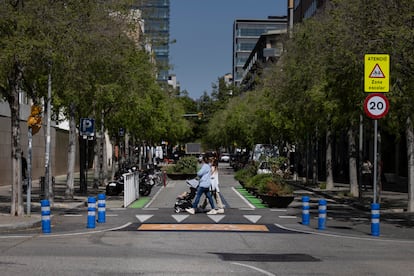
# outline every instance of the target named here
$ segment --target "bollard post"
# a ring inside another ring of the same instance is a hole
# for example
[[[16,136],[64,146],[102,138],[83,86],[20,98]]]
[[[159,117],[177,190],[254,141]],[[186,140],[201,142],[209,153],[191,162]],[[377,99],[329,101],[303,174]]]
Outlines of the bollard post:
[[[325,199],[320,199],[319,202],[318,210],[319,214],[318,219],[318,228],[319,230],[323,230],[325,229],[327,214],[327,203]]]
[[[310,209],[309,200],[310,200],[309,196],[303,196],[302,199],[302,224],[305,225],[309,225],[310,221]]]
[[[371,232],[372,236],[379,236],[380,234],[380,204],[378,203],[372,203],[371,206]]]
[[[88,209],[87,224],[87,228],[95,228],[96,224],[95,225],[96,215],[96,198],[92,197],[88,197]]]
[[[51,233],[51,229],[50,212],[50,205],[49,200],[41,200],[41,214],[42,228],[42,232],[46,234]]]
[[[98,194],[98,218],[97,222],[100,223],[105,223],[106,221],[106,207],[105,198],[105,194]]]
[[[163,171],[163,182],[165,188],[166,186],[167,179],[167,175],[166,171]]]

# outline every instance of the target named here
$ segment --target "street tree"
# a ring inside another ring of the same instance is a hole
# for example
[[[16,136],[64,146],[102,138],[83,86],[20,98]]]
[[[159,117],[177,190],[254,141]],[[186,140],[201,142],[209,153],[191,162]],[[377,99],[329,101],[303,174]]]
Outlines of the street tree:
[[[20,112],[19,95],[22,92],[26,92],[35,102],[47,93],[46,85],[51,59],[53,54],[50,50],[50,38],[47,30],[48,26],[44,24],[45,16],[45,12],[49,7],[50,1],[29,1],[18,0],[14,1],[2,1],[0,7],[0,41],[0,91],[2,96],[9,104],[11,115],[11,136],[12,186],[11,215],[20,216],[24,213],[22,201],[21,169],[20,120],[19,116]]]
[[[118,83],[126,69],[125,55],[130,54],[134,48],[134,43],[127,35],[127,22],[118,20],[113,16],[114,11],[121,10],[120,6],[109,3],[105,4],[101,1],[75,1],[64,3],[64,8],[57,6],[54,12],[56,16],[54,21],[48,22],[54,32],[52,48],[55,53],[52,70],[54,82],[53,105],[56,112],[63,114],[65,119],[69,119],[69,137],[67,182],[66,197],[73,197],[74,187],[74,173],[76,142],[77,138],[76,123],[83,117],[96,117],[116,105],[115,99],[122,99],[123,87]],[[100,127],[101,120],[97,120],[97,126]]]

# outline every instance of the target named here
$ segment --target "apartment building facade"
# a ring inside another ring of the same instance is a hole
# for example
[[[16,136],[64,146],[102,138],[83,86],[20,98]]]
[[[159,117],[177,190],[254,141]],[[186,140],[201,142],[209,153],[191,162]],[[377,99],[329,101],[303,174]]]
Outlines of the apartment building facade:
[[[243,68],[261,35],[267,32],[275,30],[285,30],[287,25],[287,16],[269,16],[268,19],[235,19],[233,26],[233,59],[232,66],[233,84],[236,86],[240,86],[243,78],[244,70]]]

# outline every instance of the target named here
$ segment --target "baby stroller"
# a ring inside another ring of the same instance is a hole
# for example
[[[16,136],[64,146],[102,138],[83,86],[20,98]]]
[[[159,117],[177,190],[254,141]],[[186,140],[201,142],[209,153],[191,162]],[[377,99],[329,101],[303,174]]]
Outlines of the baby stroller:
[[[192,179],[190,180],[186,180],[187,185],[189,186],[190,190],[189,192],[185,192],[176,198],[176,202],[174,208],[176,213],[180,213],[181,211],[185,211],[185,209],[193,207],[192,206],[192,201],[194,198],[196,194],[197,188],[200,182],[196,179]]]

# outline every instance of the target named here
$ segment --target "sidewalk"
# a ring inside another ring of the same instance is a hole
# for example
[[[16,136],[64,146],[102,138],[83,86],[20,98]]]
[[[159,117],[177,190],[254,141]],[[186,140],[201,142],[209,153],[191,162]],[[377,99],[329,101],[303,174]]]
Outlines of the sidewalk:
[[[39,180],[33,180],[32,183],[30,216],[27,215],[27,197],[25,193],[23,196],[23,206],[25,215],[19,217],[10,215],[11,199],[11,186],[0,186],[0,231],[5,230],[14,230],[40,226],[41,224],[41,209],[40,202],[43,198],[41,191]],[[54,214],[57,214],[86,205],[87,204],[88,196],[96,196],[101,193],[105,193],[105,187],[101,187],[97,190],[91,188],[90,180],[89,179],[88,192],[87,196],[79,193],[79,177],[75,178],[75,190],[74,197],[70,199],[65,198],[66,180],[66,175],[63,176],[57,176],[55,180],[53,203],[50,204]]]
[[[306,194],[306,192],[313,194],[313,211],[311,207],[311,216],[315,217],[314,222],[317,223],[318,209],[318,204],[317,199],[323,198],[328,200],[327,213],[328,217],[334,221],[327,221],[327,231],[340,232],[340,233],[349,232],[354,232],[351,234],[370,233],[371,205],[373,202],[373,193],[372,188],[362,192],[361,198],[348,196],[349,190],[349,184],[343,184],[335,183],[334,189],[329,191],[296,182],[295,186]],[[407,212],[408,202],[408,193],[392,187],[388,186],[381,191],[380,210],[380,237],[414,240],[414,213]],[[330,205],[329,201],[336,202]],[[316,230],[316,225],[311,226]],[[349,206],[349,208],[341,207],[342,206]],[[356,211],[349,210],[350,208]]]

